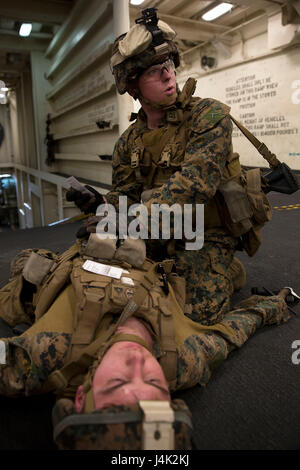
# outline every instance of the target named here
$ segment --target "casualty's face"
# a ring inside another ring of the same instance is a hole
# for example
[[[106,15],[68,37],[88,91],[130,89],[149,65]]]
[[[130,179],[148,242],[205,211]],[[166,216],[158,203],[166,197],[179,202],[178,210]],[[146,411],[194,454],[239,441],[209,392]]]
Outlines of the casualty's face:
[[[138,78],[138,87],[141,95],[146,98],[146,99],[155,103],[160,103],[167,99],[171,96],[176,92],[176,76],[174,63],[170,60],[168,60],[162,64],[154,65],[145,70]],[[176,96],[173,102],[168,104],[173,104],[176,100]]]
[[[112,405],[125,405],[134,403],[140,400],[170,400],[170,396],[167,383],[161,367],[153,355],[145,348],[139,344],[125,341],[114,344],[105,354],[94,375],[93,382],[93,391],[95,408],[102,408]]]

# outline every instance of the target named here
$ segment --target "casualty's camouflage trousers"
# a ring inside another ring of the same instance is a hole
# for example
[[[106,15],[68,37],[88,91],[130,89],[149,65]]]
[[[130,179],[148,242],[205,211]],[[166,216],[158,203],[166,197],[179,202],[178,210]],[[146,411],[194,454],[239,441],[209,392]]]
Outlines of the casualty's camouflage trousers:
[[[236,241],[231,237],[217,233],[210,233],[209,241],[205,242],[201,250],[196,251],[190,250],[176,250],[175,258],[176,262],[176,268],[179,275],[184,277],[186,281],[186,307],[185,314],[194,321],[206,325],[211,325],[221,321],[226,313],[230,310],[230,298],[234,291],[232,278],[228,270],[233,260],[236,245]]]
[[[203,386],[208,383],[214,370],[226,359],[231,351],[242,346],[258,329],[266,325],[277,325],[287,322],[290,318],[285,301],[278,296],[263,297],[255,295],[241,302],[232,310],[225,315],[222,321],[222,325],[227,326],[234,333],[227,338],[225,333],[220,334],[209,332],[192,335],[186,338],[179,351],[178,367],[177,374],[177,388],[187,388],[187,382],[189,387],[199,384]],[[195,364],[195,368],[190,366]]]

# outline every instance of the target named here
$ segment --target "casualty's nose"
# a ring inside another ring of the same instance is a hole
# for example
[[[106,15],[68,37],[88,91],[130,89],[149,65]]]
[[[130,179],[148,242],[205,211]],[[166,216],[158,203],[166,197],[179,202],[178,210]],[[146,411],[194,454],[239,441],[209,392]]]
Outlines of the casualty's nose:
[[[134,370],[139,371],[144,364],[145,360],[144,354],[143,354],[142,350],[133,350],[127,360],[127,364],[134,368]]]

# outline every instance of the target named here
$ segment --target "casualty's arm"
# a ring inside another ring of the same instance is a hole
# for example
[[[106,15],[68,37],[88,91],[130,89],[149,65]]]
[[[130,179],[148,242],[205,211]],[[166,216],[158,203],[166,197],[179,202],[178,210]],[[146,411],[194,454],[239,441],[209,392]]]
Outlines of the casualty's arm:
[[[56,299],[46,313],[34,324],[20,336],[16,337],[2,339],[0,345],[0,394],[9,396],[28,395],[39,393],[40,389],[47,380],[50,373],[61,368],[64,365],[72,338],[73,326],[73,315],[75,308],[76,299],[72,285],[68,285]]]
[[[19,337],[7,338],[0,340],[1,359],[0,370],[0,394],[7,396],[18,396],[36,394],[45,382],[52,371],[59,369],[64,365],[65,356],[69,346],[70,338],[67,334],[45,332],[34,335],[23,335]]]

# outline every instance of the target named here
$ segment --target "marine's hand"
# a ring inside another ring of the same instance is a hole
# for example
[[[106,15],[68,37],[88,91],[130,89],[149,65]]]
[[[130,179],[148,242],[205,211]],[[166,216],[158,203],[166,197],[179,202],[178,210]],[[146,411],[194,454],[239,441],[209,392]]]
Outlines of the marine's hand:
[[[136,218],[132,216],[126,216],[124,220],[123,220],[121,215],[117,213],[116,217],[105,221],[102,226],[98,227],[98,233],[106,232],[117,237],[121,239],[126,238],[128,229],[128,225]],[[105,215],[97,216],[97,215],[87,218],[83,223],[76,234],[77,238],[84,238],[88,237],[90,233],[97,233],[97,226],[100,221],[107,217],[107,212]]]
[[[85,220],[77,232],[76,235],[77,238],[86,238],[88,237],[90,233],[96,233],[96,229],[97,225],[104,217],[105,216],[92,216]]]
[[[92,213],[96,213],[97,207],[101,204],[105,203],[103,196],[93,188],[91,186],[85,185],[85,188],[89,191],[83,192],[76,189],[71,188],[67,191],[66,196],[67,201],[71,201],[75,203],[75,204],[83,213],[87,214]]]

